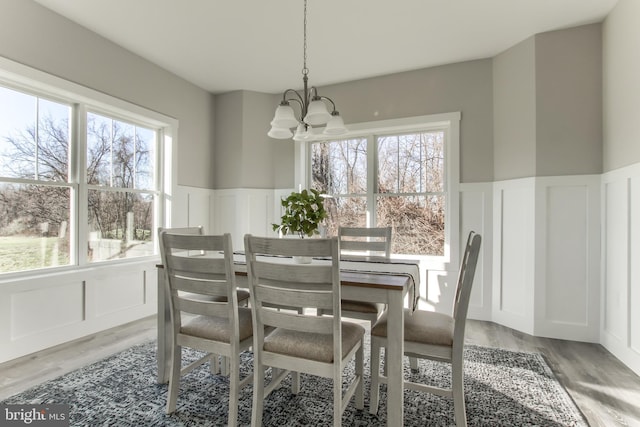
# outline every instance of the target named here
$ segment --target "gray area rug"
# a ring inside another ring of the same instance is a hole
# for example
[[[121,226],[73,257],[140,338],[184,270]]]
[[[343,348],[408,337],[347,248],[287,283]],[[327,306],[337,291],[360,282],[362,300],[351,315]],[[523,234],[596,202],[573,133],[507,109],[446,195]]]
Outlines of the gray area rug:
[[[164,413],[168,386],[156,384],[156,342],[151,342],[137,346],[14,396],[1,403],[8,404],[70,404],[70,418],[72,426],[217,426],[226,424],[228,384],[227,378],[210,374],[207,364],[182,378],[176,414],[169,416]],[[587,426],[584,418],[541,355],[468,345],[465,349],[465,377],[467,418],[469,426]],[[332,407],[331,381],[302,374],[300,394],[292,395],[286,379],[284,387],[274,391],[265,402],[264,426],[330,426],[332,421]],[[405,391],[405,426],[454,426],[452,399],[411,391]],[[368,413],[369,382],[369,366],[365,365],[367,376],[365,387],[365,411],[358,411],[351,403],[341,420],[345,426],[371,426],[386,425],[386,385],[381,387],[381,401],[378,417]],[[419,381],[445,386],[450,383],[448,366],[440,363],[421,361],[419,373],[411,373],[406,360],[405,375]],[[239,417],[239,425],[250,425],[252,389],[250,384],[242,390]],[[246,351],[242,356],[243,377],[252,371],[252,354]],[[183,359],[194,359],[200,354],[185,349]]]

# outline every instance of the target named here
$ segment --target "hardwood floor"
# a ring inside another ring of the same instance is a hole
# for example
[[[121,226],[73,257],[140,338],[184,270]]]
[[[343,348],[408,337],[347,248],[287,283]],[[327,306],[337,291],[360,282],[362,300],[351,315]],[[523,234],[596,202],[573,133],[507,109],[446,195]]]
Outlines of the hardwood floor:
[[[600,345],[535,337],[489,322],[468,320],[467,324],[466,343],[543,354],[552,369],[584,414],[591,426],[640,426],[640,378]],[[0,401],[32,386],[51,379],[125,349],[135,344],[156,338],[156,320],[154,316],[30,355],[0,365]]]
[[[568,391],[589,422],[590,426],[640,426],[640,377],[623,364],[603,347],[597,344],[534,337],[494,323],[468,320],[465,338],[467,343],[521,351],[542,353],[556,376]]]

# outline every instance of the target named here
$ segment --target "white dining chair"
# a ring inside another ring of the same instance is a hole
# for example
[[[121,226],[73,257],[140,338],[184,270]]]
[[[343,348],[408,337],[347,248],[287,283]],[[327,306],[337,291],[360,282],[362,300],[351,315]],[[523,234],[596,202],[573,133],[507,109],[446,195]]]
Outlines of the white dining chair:
[[[299,376],[300,372],[333,379],[333,426],[340,426],[343,413],[351,398],[355,397],[355,408],[364,409],[363,380],[363,340],[365,329],[360,324],[341,321],[340,298],[341,294],[339,250],[339,239],[284,239],[260,237],[245,235],[245,249],[253,312],[254,338],[254,380],[252,418],[252,426],[261,426],[264,401],[288,374],[292,374],[292,393],[298,393],[300,387]],[[319,316],[288,311],[279,311],[265,305],[275,303],[301,308],[332,309],[335,316]],[[343,370],[355,355],[355,375],[343,395]],[[283,261],[294,255],[328,258],[332,261],[314,261],[310,264],[299,264]],[[271,367],[273,375],[269,384],[265,387],[265,367]],[[265,327],[276,328],[266,336],[263,331]]]
[[[207,355],[185,367],[182,366],[182,347],[186,346],[211,354],[220,354],[229,361],[229,400],[227,425],[237,426],[239,392],[242,387],[251,382],[252,375],[240,380],[240,354],[252,346],[252,329],[251,308],[239,307],[232,248],[231,235],[174,234],[165,231],[160,233],[160,249],[170,295],[169,303],[170,307],[172,332],[171,373],[169,382],[166,412],[171,415],[176,409],[180,377],[209,360],[211,356]]]
[[[192,226],[190,227],[180,227],[158,228],[158,237],[163,232],[175,234],[201,235],[205,232],[202,226]],[[211,357],[210,369],[213,374],[221,373],[228,374],[229,362],[223,357],[219,362],[218,355],[212,354]],[[214,301],[223,302],[227,301],[227,296],[215,296],[181,292],[182,295],[186,298],[207,301]],[[246,289],[237,289],[238,301],[239,306],[248,306],[249,300],[249,291]]]
[[[422,359],[427,359],[451,363],[452,383],[451,388],[442,388],[404,380],[404,388],[431,393],[444,396],[453,397],[455,421],[458,427],[466,426],[466,416],[464,394],[464,379],[463,362],[464,336],[469,300],[481,244],[481,236],[471,231],[468,236],[459,272],[455,294],[454,303],[451,314],[447,314],[418,310],[412,313],[405,309],[404,322],[404,351],[405,355]],[[371,388],[370,413],[377,414],[379,404],[379,383],[386,383],[386,377],[380,373],[380,349],[388,347],[390,340],[387,335],[387,320],[385,314],[372,328],[371,367]],[[385,360],[385,363],[402,363],[402,361],[393,361]]]
[[[341,256],[345,257],[352,256],[356,258],[361,257],[381,257],[385,259],[389,259],[391,254],[392,234],[392,227],[348,227],[340,226],[338,229],[338,237],[340,241],[340,246]],[[342,300],[342,317],[359,319],[369,321],[371,326],[377,321],[384,311],[386,305],[382,303],[350,300]],[[317,315],[331,314],[331,310],[319,310]]]

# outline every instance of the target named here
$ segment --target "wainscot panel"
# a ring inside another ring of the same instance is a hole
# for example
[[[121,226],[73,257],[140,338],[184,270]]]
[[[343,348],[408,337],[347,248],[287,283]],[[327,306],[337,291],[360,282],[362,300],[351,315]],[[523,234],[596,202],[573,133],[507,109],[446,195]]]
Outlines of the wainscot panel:
[[[602,317],[600,343],[640,376],[640,265],[638,261],[640,257],[640,163],[630,166],[606,173],[602,177],[602,234],[604,238],[602,245],[602,260],[603,270],[601,276],[602,299],[601,304]]]
[[[157,288],[156,270],[157,258],[137,262],[97,265],[80,269],[15,276],[0,281],[0,363],[110,328],[156,314]]]

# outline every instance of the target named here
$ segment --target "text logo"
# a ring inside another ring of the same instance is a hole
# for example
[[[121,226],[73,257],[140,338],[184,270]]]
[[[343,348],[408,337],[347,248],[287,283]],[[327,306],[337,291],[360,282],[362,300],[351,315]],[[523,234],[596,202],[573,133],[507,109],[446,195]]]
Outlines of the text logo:
[[[69,404],[49,404],[37,405],[21,404],[19,405],[0,405],[0,427],[25,426],[52,427],[69,427]]]

